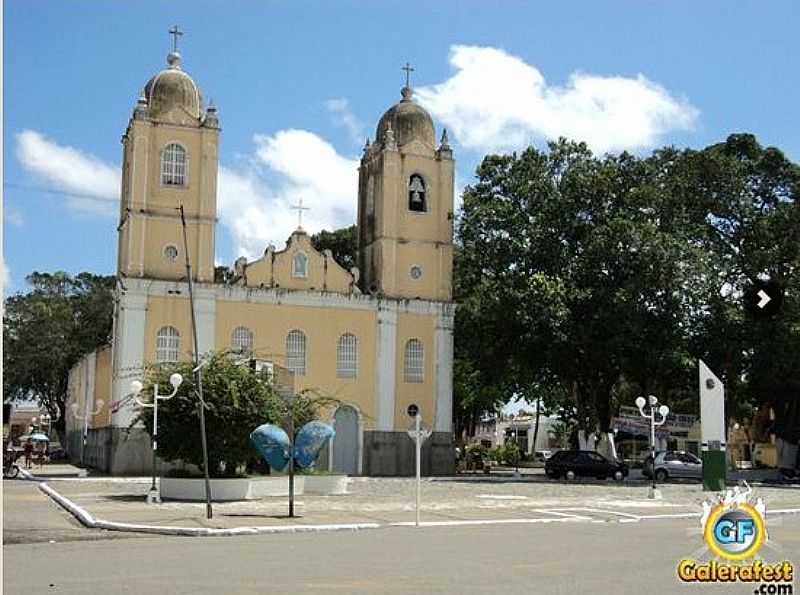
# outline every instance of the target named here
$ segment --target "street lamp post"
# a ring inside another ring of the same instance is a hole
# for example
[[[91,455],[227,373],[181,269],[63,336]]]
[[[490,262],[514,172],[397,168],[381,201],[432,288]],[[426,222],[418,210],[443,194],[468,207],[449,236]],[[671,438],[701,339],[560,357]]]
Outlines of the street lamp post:
[[[669,413],[669,409],[667,405],[662,405],[656,410],[656,406],[658,402],[657,396],[649,395],[646,399],[641,396],[637,398],[635,402],[642,416],[650,421],[650,436],[651,454],[653,467],[652,472],[652,482],[648,497],[652,499],[660,499],[661,495],[657,487],[656,481],[655,460],[656,456],[655,441],[655,428],[664,424]],[[660,421],[656,421],[656,413],[660,414],[661,417]],[[645,413],[645,406],[648,405],[648,413]]]
[[[159,384],[154,384],[153,389],[153,399],[152,403],[143,402],[139,399],[139,395],[143,389],[143,383],[137,380],[132,381],[130,388],[136,402],[140,407],[153,407],[153,423],[152,446],[153,455],[152,462],[152,482],[150,490],[147,497],[147,504],[161,503],[160,495],[156,483],[157,432],[158,422],[158,400],[169,400],[176,395],[179,387],[183,383],[183,378],[179,373],[175,373],[170,376],[169,381],[173,388],[172,392],[168,395],[158,395]]]
[[[84,414],[78,414],[78,403],[71,404],[72,414],[75,419],[83,421],[82,446],[80,459],[81,465],[84,465],[85,456],[85,452],[87,444],[88,428],[89,418],[98,414],[102,409],[104,402],[101,398],[96,401],[96,410],[92,411],[89,410],[89,401],[87,397],[85,405],[85,410]]]
[[[512,417],[512,434],[513,442],[515,449],[516,453],[515,458],[515,477],[520,477],[519,466],[519,461],[521,454],[519,446],[518,433],[515,420]]]

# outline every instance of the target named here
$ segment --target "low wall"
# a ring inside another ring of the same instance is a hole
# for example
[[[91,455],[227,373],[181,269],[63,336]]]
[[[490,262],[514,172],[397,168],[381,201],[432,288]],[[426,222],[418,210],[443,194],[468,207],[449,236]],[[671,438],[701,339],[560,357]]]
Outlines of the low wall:
[[[363,474],[373,476],[413,476],[415,472],[415,444],[406,432],[364,431]],[[423,444],[421,451],[421,473],[426,476],[435,475],[451,475],[455,473],[455,453],[451,432],[434,432]]]
[[[210,479],[211,499],[216,502],[249,500],[277,496],[289,496],[288,476],[281,476],[254,478],[248,478]],[[183,501],[205,501],[205,481],[201,478],[184,478],[162,477],[160,481],[160,493],[162,498]],[[301,476],[295,476],[294,483],[294,496],[303,495],[305,478]]]
[[[68,433],[66,449],[70,462],[114,475],[150,475],[152,471],[152,455],[151,438],[143,428],[132,428],[107,427],[88,430],[87,443],[82,456],[82,432],[78,430]],[[185,469],[187,465],[167,462],[159,458],[157,462],[159,474],[172,469]]]
[[[152,452],[150,438],[143,428],[123,428],[110,427],[90,430],[84,460],[86,465],[113,475],[150,475],[152,466]],[[362,474],[366,476],[413,476],[415,472],[415,460],[414,443],[406,432],[386,431],[364,431]],[[423,476],[455,474],[455,453],[451,432],[435,432],[423,443],[421,469]],[[81,450],[81,431],[69,432],[66,449],[72,462],[79,463]],[[328,447],[326,446],[316,465],[317,469],[324,470],[328,468]],[[158,466],[160,473],[176,468],[181,469],[183,465],[164,462],[159,459]]]
[[[85,448],[82,444],[82,431],[74,430],[68,433],[65,447],[70,463],[78,464],[105,472],[109,472],[111,463],[113,438],[112,440],[113,428],[107,428],[89,429],[87,435],[87,442]]]

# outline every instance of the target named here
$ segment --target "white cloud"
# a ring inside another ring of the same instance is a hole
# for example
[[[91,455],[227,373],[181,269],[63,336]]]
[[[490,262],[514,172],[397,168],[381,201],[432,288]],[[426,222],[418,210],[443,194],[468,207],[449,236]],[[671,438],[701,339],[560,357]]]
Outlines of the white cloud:
[[[317,135],[304,130],[289,129],[279,131],[273,135],[255,135],[255,164],[245,170],[220,167],[218,212],[222,223],[230,229],[236,243],[236,252],[249,258],[260,257],[270,242],[280,249],[297,225],[297,212],[291,208],[302,198],[304,206],[311,208],[303,213],[303,228],[310,233],[354,224],[357,193],[357,173],[358,161],[341,156],[332,145]]]
[[[78,210],[110,214],[118,211],[112,202],[119,199],[120,177],[120,169],[78,149],[56,143],[38,132],[31,130],[24,130],[16,135],[16,155],[23,168],[34,176],[48,183],[49,187],[68,195],[67,199],[72,207]]]
[[[353,142],[359,143],[364,140],[364,124],[354,115],[346,98],[336,98],[325,101],[326,107],[334,117],[334,123],[339,126],[345,128]]]
[[[357,160],[341,156],[331,144],[316,134],[304,130],[286,129],[271,135],[255,135],[252,156],[247,167],[233,168],[220,166],[218,189],[218,215],[234,238],[236,253],[251,258],[260,257],[270,242],[280,249],[297,225],[297,212],[291,208],[300,198],[309,209],[303,213],[303,227],[310,233],[354,224],[357,193]],[[117,199],[119,191],[119,169],[75,148],[58,144],[36,131],[27,130],[17,135],[17,157],[24,168],[56,191],[66,193],[70,206],[80,211],[115,212],[114,202],[90,199]]]
[[[483,152],[520,148],[537,139],[555,139],[561,136],[585,142],[596,152],[640,149],[655,146],[667,132],[692,129],[699,112],[687,100],[675,98],[664,88],[641,74],[634,78],[618,76],[602,77],[577,72],[572,74],[564,87],[549,85],[537,68],[502,50],[489,47],[451,46],[449,61],[456,73],[442,83],[416,90],[420,103],[449,128],[463,147]]]

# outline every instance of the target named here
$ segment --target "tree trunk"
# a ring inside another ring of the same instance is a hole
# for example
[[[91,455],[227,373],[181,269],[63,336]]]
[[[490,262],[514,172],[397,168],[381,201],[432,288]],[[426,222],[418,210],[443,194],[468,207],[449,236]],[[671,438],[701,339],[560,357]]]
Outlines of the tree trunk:
[[[541,403],[541,399],[537,397],[536,404],[536,413],[534,430],[532,444],[529,448],[534,455],[534,458],[537,449],[536,445],[538,436],[540,416]]]

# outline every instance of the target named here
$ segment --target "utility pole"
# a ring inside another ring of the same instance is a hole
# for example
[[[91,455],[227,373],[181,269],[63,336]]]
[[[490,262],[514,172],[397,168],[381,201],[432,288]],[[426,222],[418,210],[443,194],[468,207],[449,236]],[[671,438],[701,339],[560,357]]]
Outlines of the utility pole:
[[[192,276],[187,235],[187,229],[183,205],[179,206],[183,235],[186,272],[190,304],[192,330],[193,336],[193,357],[195,366],[193,370],[196,379],[201,435],[206,498],[206,508],[207,518],[211,519],[213,515],[211,503],[211,495],[209,471],[207,442],[204,411],[206,407],[203,397],[202,372],[203,365],[200,361],[196,320],[194,302]]]

